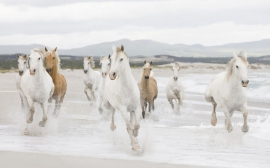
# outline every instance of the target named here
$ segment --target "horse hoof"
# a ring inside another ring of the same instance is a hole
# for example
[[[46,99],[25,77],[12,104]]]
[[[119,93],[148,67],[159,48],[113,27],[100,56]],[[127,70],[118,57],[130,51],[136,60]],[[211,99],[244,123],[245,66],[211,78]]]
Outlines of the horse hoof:
[[[138,145],[133,145],[132,150],[135,151],[139,150],[140,148],[140,146]]]
[[[212,126],[216,126],[217,120],[217,118],[212,118],[211,121]]]
[[[242,129],[243,132],[248,132],[249,130],[249,126],[247,125],[245,126],[243,126]]]
[[[27,123],[32,123],[33,120],[27,119]]]
[[[145,112],[142,112],[142,115],[144,119],[145,117]]]
[[[26,128],[24,132],[24,135],[29,136],[30,135],[29,131],[30,130]]]
[[[45,126],[45,122],[41,121],[40,120],[39,125],[40,127],[44,127]]]
[[[228,126],[227,129],[227,130],[230,134],[231,131],[233,131],[233,127],[232,126]]]
[[[110,127],[111,131],[115,131],[116,127],[115,125],[111,125]]]

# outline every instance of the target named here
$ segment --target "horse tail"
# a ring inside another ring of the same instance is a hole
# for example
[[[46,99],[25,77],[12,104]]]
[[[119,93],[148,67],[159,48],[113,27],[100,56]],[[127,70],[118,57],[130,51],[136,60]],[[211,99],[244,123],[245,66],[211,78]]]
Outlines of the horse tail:
[[[150,73],[150,77],[153,77],[154,76],[154,72],[152,70]]]

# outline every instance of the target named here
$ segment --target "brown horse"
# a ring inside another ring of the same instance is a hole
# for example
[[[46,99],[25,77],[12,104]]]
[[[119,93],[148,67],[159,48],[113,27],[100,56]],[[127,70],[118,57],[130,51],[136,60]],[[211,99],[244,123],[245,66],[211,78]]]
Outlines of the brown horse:
[[[141,103],[142,113],[143,118],[145,118],[145,111],[147,108],[147,104],[148,102],[148,107],[150,113],[151,111],[151,106],[154,111],[154,101],[157,97],[158,93],[157,83],[155,79],[151,76],[153,76],[153,74],[151,66],[152,62],[148,63],[144,62],[143,70],[139,84],[140,94],[140,99]]]
[[[46,64],[46,70],[50,75],[52,78],[53,82],[55,86],[54,92],[52,97],[49,99],[49,103],[51,103],[53,98],[54,100],[55,98],[55,107],[54,114],[57,115],[58,115],[62,103],[67,89],[67,84],[66,80],[63,75],[59,73],[60,67],[60,59],[57,52],[57,46],[55,49],[51,50],[48,50],[45,46],[46,56],[45,54]]]

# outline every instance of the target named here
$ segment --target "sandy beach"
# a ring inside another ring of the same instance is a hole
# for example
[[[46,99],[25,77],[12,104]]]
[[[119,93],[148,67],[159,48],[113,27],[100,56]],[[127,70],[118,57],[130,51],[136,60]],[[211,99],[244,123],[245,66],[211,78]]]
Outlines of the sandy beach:
[[[247,89],[249,112],[249,125],[250,131],[244,134],[241,130],[243,118],[241,113],[235,112],[232,120],[234,129],[230,134],[224,129],[224,115],[221,108],[217,109],[218,123],[216,127],[211,126],[210,122],[212,106],[204,100],[203,94],[207,84],[221,69],[209,72],[200,70],[181,71],[179,78],[185,88],[185,97],[184,104],[181,108],[181,115],[173,112],[165,96],[165,87],[172,73],[170,69],[154,69],[159,91],[159,95],[156,101],[156,110],[151,113],[147,113],[147,118],[141,121],[141,126],[138,137],[141,150],[135,153],[131,150],[129,138],[126,132],[125,124],[120,114],[116,112],[116,131],[112,132],[110,128],[110,114],[105,111],[101,116],[97,110],[97,103],[88,102],[84,93],[83,70],[65,70],[61,71],[67,79],[68,89],[60,115],[56,118],[50,115],[45,128],[38,127],[38,123],[42,116],[41,108],[37,105],[33,123],[29,127],[31,136],[24,136],[23,133],[26,125],[25,120],[25,114],[21,111],[19,94],[15,86],[16,72],[0,73],[0,160],[0,167],[6,167],[10,168],[25,167],[33,168],[40,167],[109,167],[185,167],[270,167],[269,159],[270,151],[270,133],[269,129],[270,123],[270,91],[269,87],[270,77],[266,71],[251,70],[249,74],[250,85]],[[137,81],[139,77],[140,69],[133,69],[133,75]]]

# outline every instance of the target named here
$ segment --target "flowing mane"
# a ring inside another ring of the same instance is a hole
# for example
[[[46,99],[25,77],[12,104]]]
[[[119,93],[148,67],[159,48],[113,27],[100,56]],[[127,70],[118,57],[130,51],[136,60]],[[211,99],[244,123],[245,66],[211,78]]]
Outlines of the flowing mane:
[[[226,70],[228,72],[227,74],[227,78],[228,78],[232,75],[233,71],[233,68],[236,61],[236,58],[234,58],[230,60],[227,65]],[[244,52],[242,51],[236,56],[239,58],[247,65],[249,64],[246,57]]]
[[[118,54],[123,53],[129,60],[129,58],[125,51],[122,50],[121,47],[117,47],[116,50],[117,55],[120,55]]]
[[[57,51],[54,52],[55,54],[57,67],[58,73],[61,68],[61,59],[60,61],[59,55]],[[49,53],[52,55],[53,55],[53,49],[50,49],[46,52]]]
[[[42,56],[43,59],[44,57],[44,52],[42,48],[34,48],[33,51],[32,49],[30,53],[37,52]]]

